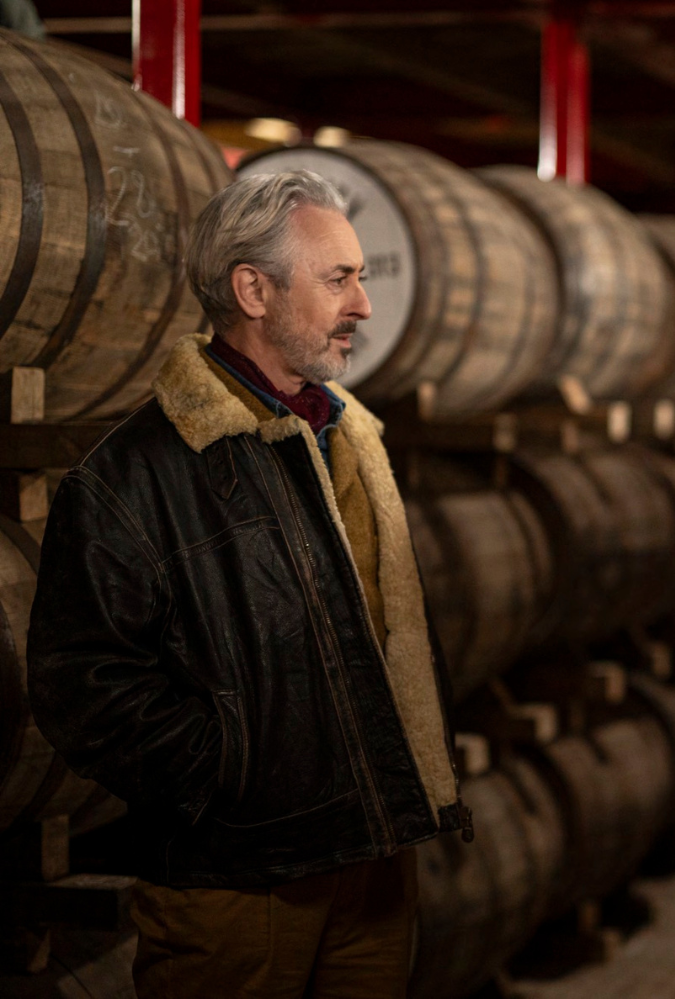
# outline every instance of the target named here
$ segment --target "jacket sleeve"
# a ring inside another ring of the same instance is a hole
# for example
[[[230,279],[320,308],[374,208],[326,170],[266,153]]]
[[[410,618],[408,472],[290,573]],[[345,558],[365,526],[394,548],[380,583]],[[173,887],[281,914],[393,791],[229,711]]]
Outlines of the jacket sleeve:
[[[217,786],[223,731],[214,703],[178,690],[161,670],[161,636],[169,602],[167,584],[158,557],[140,529],[101,482],[80,469],[63,480],[52,505],[43,544],[37,591],[32,611],[27,650],[29,695],[35,720],[47,739],[78,775],[94,779],[126,801],[182,815],[188,822],[196,821]]]

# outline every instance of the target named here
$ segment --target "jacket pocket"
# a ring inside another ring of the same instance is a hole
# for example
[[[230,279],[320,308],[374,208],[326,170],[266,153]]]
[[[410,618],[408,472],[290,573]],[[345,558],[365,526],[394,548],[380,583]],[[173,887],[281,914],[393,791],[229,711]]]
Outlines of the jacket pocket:
[[[222,732],[222,745],[218,779],[219,788],[224,792],[231,806],[238,804],[242,797],[246,783],[249,759],[249,735],[240,695],[235,690],[217,690],[211,692],[221,720]]]
[[[372,846],[358,790],[341,795],[327,802],[274,820],[248,825],[235,825],[216,815],[204,830],[206,855],[214,859],[214,871],[226,873],[232,879],[254,875],[260,881],[286,880],[288,876],[281,873],[293,870],[296,877],[311,870],[307,866],[331,856],[338,864],[340,857],[361,849],[363,860]]]

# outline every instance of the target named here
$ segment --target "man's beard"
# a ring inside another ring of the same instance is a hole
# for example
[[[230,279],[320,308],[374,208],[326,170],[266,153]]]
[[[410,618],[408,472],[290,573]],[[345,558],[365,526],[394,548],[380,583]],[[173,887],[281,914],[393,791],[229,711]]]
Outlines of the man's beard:
[[[282,316],[270,323],[269,330],[272,341],[282,350],[288,363],[296,374],[300,375],[311,383],[318,384],[339,378],[348,372],[351,364],[351,347],[341,347],[338,355],[334,356],[331,351],[332,341],[336,336],[355,333],[356,321],[345,321],[340,323],[327,334],[323,345],[320,339],[313,343],[309,337],[304,336],[291,326],[286,316]]]

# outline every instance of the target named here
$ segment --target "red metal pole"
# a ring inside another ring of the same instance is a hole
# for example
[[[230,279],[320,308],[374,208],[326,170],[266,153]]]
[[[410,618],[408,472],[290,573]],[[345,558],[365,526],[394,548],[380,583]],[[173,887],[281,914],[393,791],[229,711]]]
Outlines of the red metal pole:
[[[198,127],[200,121],[201,55],[200,22],[201,0],[133,0],[132,38],[134,79],[134,88],[146,91],[171,109],[177,117],[184,118]]]
[[[590,103],[590,84],[589,63],[587,47],[576,37],[569,54],[568,79],[567,162],[567,183],[581,185],[588,181],[590,174],[589,151]]]
[[[586,45],[578,38],[578,18],[556,14],[545,27],[542,42],[542,60],[539,162],[538,173],[541,179],[548,180],[566,176],[568,183],[583,184],[588,178],[589,77]]]

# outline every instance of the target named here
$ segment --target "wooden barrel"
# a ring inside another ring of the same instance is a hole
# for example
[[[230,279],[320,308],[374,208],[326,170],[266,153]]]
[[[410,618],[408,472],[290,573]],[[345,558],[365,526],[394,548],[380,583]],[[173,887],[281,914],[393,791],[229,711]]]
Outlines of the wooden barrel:
[[[671,277],[675,277],[675,215],[665,215],[641,214],[637,216],[638,221],[644,228],[648,237],[659,253]]]
[[[664,682],[642,671],[632,670],[628,675],[628,695],[627,706],[638,714],[649,713],[659,720],[670,741],[672,757],[675,761],[675,687],[672,682]],[[671,812],[670,821],[675,823],[675,815]],[[675,783],[672,789],[675,795]]]
[[[674,363],[675,339],[672,335],[673,292],[662,261],[646,237],[640,223],[606,195],[591,186],[572,187],[560,180],[541,182],[534,171],[520,166],[499,166],[478,170],[480,178],[510,198],[538,227],[555,254],[560,284],[560,312],[555,342],[534,386],[537,391],[549,393],[563,376],[578,378],[590,396],[597,399],[632,398],[654,385]]]
[[[522,491],[541,518],[554,553],[556,590],[546,615],[530,642],[539,642],[551,635],[573,639],[598,638],[631,623],[648,622],[675,602],[675,496],[663,479],[652,471],[652,459],[639,447],[591,452],[575,457],[555,452],[523,452],[512,460],[512,481],[515,488]]]
[[[124,412],[144,399],[158,367],[177,338],[207,324],[197,302],[187,286],[182,257],[188,228],[211,194],[232,181],[218,150],[201,134],[144,93],[133,91],[127,83],[55,44],[32,42],[21,35],[0,31],[0,267],[0,371],[22,364],[47,369],[47,416],[56,420],[81,415],[101,417]]]
[[[675,289],[675,216],[669,215],[652,215],[645,214],[637,216],[639,221],[643,226],[647,235],[664,262],[672,288]],[[665,364],[664,370],[655,387],[655,392],[662,396],[671,397],[675,395],[675,364]],[[670,326],[671,334],[675,339],[675,314],[672,315]]]
[[[663,726],[655,716],[645,713],[633,718],[623,718],[595,727],[588,737],[568,736],[538,750],[537,764],[563,809],[566,823],[566,857],[549,904],[549,915],[559,915],[583,898],[601,897],[630,877],[665,823],[673,800],[675,772],[670,740]]]
[[[666,610],[675,609],[675,462],[664,456],[661,462],[655,462],[647,448],[635,446],[622,451],[612,450],[591,451],[582,454],[579,460],[593,480],[597,483],[616,522],[619,540],[623,554],[624,575],[620,592],[613,609],[614,622],[619,627],[626,621],[648,622]]]
[[[256,155],[240,168],[239,175],[308,168],[332,180],[348,200],[350,217],[364,250],[373,317],[356,332],[352,368],[343,381],[372,405],[399,397],[427,382],[438,413],[459,414],[499,405],[522,390],[543,366],[551,344],[556,314],[557,288],[550,251],[529,221],[506,200],[469,173],[427,151],[407,144],[359,140],[339,150],[300,148],[277,150]]]
[[[475,841],[467,846],[454,834],[445,834],[417,848],[420,897],[415,961],[408,994],[413,999],[456,999],[469,994],[491,977],[527,940],[545,912],[564,856],[564,826],[556,798],[541,776],[526,760],[515,756],[498,771],[465,781],[464,794],[475,815]]]
[[[533,629],[545,611],[553,591],[553,562],[549,543],[536,512],[523,496],[516,492],[484,491],[434,497],[422,495],[406,499],[407,514],[432,616],[450,672],[455,696],[461,699],[485,681],[508,667],[524,649]]]
[[[26,685],[26,637],[35,590],[39,553],[40,524],[22,525],[0,516],[0,832],[15,824],[81,811],[80,826],[83,831],[123,814],[126,806],[106,792],[104,797],[95,781],[81,779],[71,772],[38,730],[29,709]]]
[[[672,682],[662,682],[645,672],[634,670],[628,674],[628,707],[635,712],[643,713],[647,712],[657,719],[662,726],[669,742],[671,757],[675,768],[675,687]],[[658,866],[670,874],[675,867],[675,780],[672,799],[666,810],[666,820],[654,844],[654,858]]]

